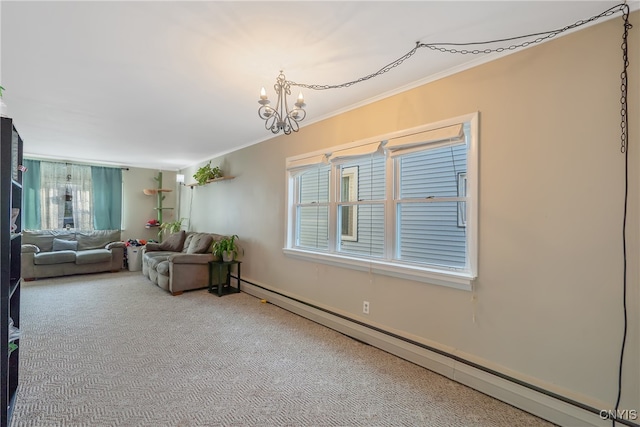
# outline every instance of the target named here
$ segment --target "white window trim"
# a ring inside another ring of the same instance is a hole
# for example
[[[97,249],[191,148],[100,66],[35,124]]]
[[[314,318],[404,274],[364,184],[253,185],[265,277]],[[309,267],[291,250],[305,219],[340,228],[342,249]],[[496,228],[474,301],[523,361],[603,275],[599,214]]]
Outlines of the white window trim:
[[[467,185],[467,172],[458,172],[456,178],[458,182],[458,196],[466,198],[467,190],[466,191]],[[461,211],[459,203],[458,208],[458,227],[466,227],[467,222],[466,219],[466,211]]]
[[[342,178],[338,180],[340,188],[340,194],[342,197],[343,187],[342,179],[347,178],[349,182],[348,194],[349,192],[348,200],[340,200],[339,204],[344,206],[345,202],[349,203],[358,202],[352,195],[357,195],[358,188],[358,178],[359,172],[357,166],[348,168],[347,172],[343,172]],[[348,204],[351,207],[349,220],[352,228],[350,234],[341,234],[341,239],[345,241],[358,241],[358,225],[357,216],[358,208],[357,204]],[[342,223],[339,221],[338,227],[342,228]],[[344,218],[340,218],[344,221]]]
[[[410,280],[431,284],[444,286],[468,291],[472,290],[472,283],[475,277],[469,274],[454,270],[436,269],[420,266],[414,266],[407,264],[398,264],[388,261],[356,258],[334,253],[309,251],[293,248],[283,248],[283,253],[288,256],[299,259],[324,264],[380,274]]]
[[[469,122],[470,128],[467,142],[469,146],[467,157],[467,201],[466,206],[467,228],[467,254],[468,266],[463,270],[448,268],[436,268],[384,260],[367,259],[350,256],[337,252],[326,252],[302,250],[294,247],[295,205],[292,203],[295,189],[293,183],[293,170],[286,170],[286,201],[288,214],[285,219],[285,246],[282,251],[285,255],[304,260],[375,273],[442,286],[471,291],[473,282],[477,277],[478,239],[478,164],[479,112],[475,112],[430,124],[402,130],[357,142],[331,148],[316,152],[288,158],[287,165],[294,164],[297,159],[302,159],[321,154],[330,158],[331,153],[354,149],[376,142],[405,137],[416,133],[427,132],[454,125]],[[395,224],[395,211],[389,206],[394,204],[393,198],[387,195],[387,221]],[[387,190],[392,192],[392,181],[393,168],[387,167]],[[387,232],[386,243],[393,242],[394,236]],[[387,251],[392,250],[393,245],[386,244]],[[387,160],[392,163],[392,156],[388,156]],[[395,229],[387,226],[387,230]]]

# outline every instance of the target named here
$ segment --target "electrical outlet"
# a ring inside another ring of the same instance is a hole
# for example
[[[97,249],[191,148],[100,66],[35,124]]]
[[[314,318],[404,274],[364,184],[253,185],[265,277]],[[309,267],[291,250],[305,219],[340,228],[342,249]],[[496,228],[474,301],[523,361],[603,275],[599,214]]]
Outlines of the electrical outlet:
[[[369,314],[370,304],[368,301],[363,301],[363,313],[365,314]]]

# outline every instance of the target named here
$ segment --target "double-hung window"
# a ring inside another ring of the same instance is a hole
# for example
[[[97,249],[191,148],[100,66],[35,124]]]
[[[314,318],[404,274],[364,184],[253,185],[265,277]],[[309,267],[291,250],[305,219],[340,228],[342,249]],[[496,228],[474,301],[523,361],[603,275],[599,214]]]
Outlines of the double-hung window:
[[[321,166],[312,168],[301,173],[297,179],[298,195],[295,214],[297,219],[296,224],[296,247],[305,248],[310,250],[325,251],[329,249],[329,176],[330,170],[329,166]]]
[[[306,259],[432,283],[468,289],[476,275],[477,243],[477,113],[389,134],[359,142],[287,159],[288,209],[285,253]]]
[[[66,228],[80,230],[112,230],[121,228],[122,207],[122,170],[118,168],[24,159],[24,163],[30,171],[24,176],[23,185],[24,202],[23,207],[25,228],[54,230]]]
[[[351,149],[336,150],[327,158],[332,166],[332,174],[336,177],[333,182],[337,183],[335,202],[331,204],[331,211],[339,229],[335,234],[336,238],[334,247],[337,253],[381,259],[385,256],[385,216],[386,194],[385,180],[386,172],[386,161],[381,149],[381,142],[374,142]]]

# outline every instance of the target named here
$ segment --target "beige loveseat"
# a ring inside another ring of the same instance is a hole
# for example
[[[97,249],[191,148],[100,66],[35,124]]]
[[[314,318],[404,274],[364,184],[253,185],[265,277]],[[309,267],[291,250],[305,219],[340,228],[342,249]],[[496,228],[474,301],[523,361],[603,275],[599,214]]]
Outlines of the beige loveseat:
[[[209,262],[213,260],[212,243],[226,236],[210,233],[189,232],[181,231],[168,235],[162,243],[147,243],[143,249],[142,266],[142,273],[155,284],[174,295],[180,295],[185,291],[207,287],[209,283]]]
[[[120,241],[121,235],[119,230],[74,231],[70,230],[26,230],[22,232],[21,273],[24,280],[33,280],[39,278],[112,271],[116,272],[122,269],[125,246],[124,242]]]

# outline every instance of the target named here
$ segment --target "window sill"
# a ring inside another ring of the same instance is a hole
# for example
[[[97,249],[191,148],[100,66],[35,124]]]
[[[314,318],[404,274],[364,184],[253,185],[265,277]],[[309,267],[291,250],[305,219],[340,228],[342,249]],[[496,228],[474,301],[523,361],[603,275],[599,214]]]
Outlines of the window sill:
[[[283,253],[288,256],[309,261],[322,263],[335,266],[371,272],[425,283],[443,286],[470,291],[472,290],[472,283],[475,277],[469,273],[451,270],[441,270],[404,264],[395,263],[379,260],[367,260],[340,255],[307,251],[298,249],[284,248]]]

